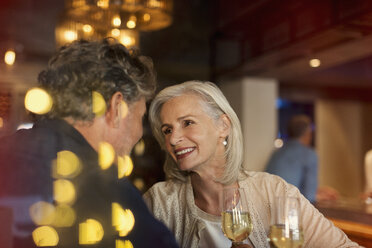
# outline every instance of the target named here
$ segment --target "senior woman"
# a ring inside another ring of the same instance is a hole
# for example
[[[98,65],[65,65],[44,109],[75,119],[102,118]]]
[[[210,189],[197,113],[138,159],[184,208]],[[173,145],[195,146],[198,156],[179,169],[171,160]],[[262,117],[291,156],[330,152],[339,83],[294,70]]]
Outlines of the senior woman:
[[[276,176],[261,172],[246,171],[242,164],[243,146],[241,129],[239,119],[218,87],[211,82],[190,81],[163,89],[155,98],[150,106],[149,115],[154,135],[161,146],[167,153],[164,168],[168,180],[156,184],[145,193],[144,198],[153,214],[173,231],[177,240],[181,247],[228,247],[232,244],[223,234],[221,230],[221,211],[220,206],[222,189],[227,186],[246,188],[250,208],[249,210],[254,228],[246,242],[251,247],[269,247],[267,240],[270,224],[270,219],[276,207],[275,196],[284,195],[300,197],[304,236],[304,247],[358,247],[356,243],[351,242],[341,230],[337,228],[313,207],[300,193],[298,189]]]

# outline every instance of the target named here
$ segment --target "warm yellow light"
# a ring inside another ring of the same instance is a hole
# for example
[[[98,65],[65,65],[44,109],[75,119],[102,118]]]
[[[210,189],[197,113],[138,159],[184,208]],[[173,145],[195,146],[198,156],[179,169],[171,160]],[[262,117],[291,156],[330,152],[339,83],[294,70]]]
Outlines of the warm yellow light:
[[[76,214],[75,212],[70,206],[66,205],[57,205],[55,208],[55,217],[53,222],[52,225],[58,227],[68,227],[72,226],[75,222],[76,218]]]
[[[131,29],[135,28],[136,26],[136,22],[131,20],[130,19],[127,23],[127,27]]]
[[[15,61],[16,57],[16,53],[12,50],[8,50],[8,52],[7,50],[4,56],[4,62],[9,65],[13,65]]]
[[[97,91],[93,91],[92,94],[92,110],[94,114],[98,117],[103,115],[104,113],[105,115],[106,107],[106,103],[103,96],[98,92]]]
[[[309,61],[309,65],[312,67],[319,67],[321,65],[321,61],[318,59],[312,59]]]
[[[4,125],[4,121],[2,117],[0,117],[0,127],[1,129]]]
[[[113,17],[112,21],[112,25],[115,27],[119,27],[121,25],[121,21],[120,16],[117,15]]]
[[[134,248],[133,244],[128,240],[122,241],[124,240],[116,240],[116,243],[115,248]]]
[[[151,17],[150,14],[146,13],[143,15],[143,20],[146,22],[150,21]]]
[[[79,158],[74,153],[70,151],[65,150],[57,153],[57,158],[55,162],[54,164],[53,162],[53,177],[58,178],[62,177],[65,178],[72,178],[79,174],[81,170],[81,162]]]
[[[35,203],[30,207],[29,212],[31,218],[33,222],[37,225],[49,225],[54,221],[55,217],[55,206],[47,202],[41,201]]]
[[[120,42],[121,43],[125,46],[128,47],[132,47],[138,44],[139,36],[139,32],[134,30],[122,29],[120,31],[120,37],[118,38]]]
[[[127,116],[128,112],[128,107],[125,101],[121,101],[120,110],[121,110],[120,114],[121,112],[121,118],[123,119]]]
[[[49,112],[52,107],[53,103],[51,96],[44,90],[39,88],[34,88],[29,90],[26,94],[25,99],[25,108],[31,112],[38,114],[44,114],[48,112]]]
[[[118,29],[112,29],[111,31],[111,35],[114,37],[119,37],[120,35],[120,30]]]
[[[63,34],[64,38],[67,42],[71,42],[77,39],[78,37],[77,32],[70,30],[65,30]]]
[[[88,24],[84,24],[86,25],[83,25],[83,31],[86,33],[91,33],[93,30],[92,26]]]
[[[97,2],[97,6],[103,8],[104,8],[104,9],[109,7],[109,0],[98,0]]]
[[[283,140],[279,138],[275,140],[274,143],[274,147],[279,148],[283,146]]]
[[[54,228],[47,226],[42,226],[40,227],[39,227],[32,232],[32,236],[35,244],[39,247],[53,246],[57,246],[59,241],[59,239],[58,234]]]
[[[132,173],[133,169],[133,163],[131,159],[128,155],[126,155],[123,157],[118,156],[118,177],[119,179],[124,177],[127,176],[128,176]]]
[[[136,27],[136,23],[137,19],[136,16],[133,15],[129,17],[129,19],[126,24],[129,29],[132,29]]]
[[[76,195],[75,187],[74,186],[70,181],[64,179],[61,179],[54,181],[54,185],[53,183],[54,188],[53,192],[55,201],[60,204],[71,204],[75,201]]]
[[[143,179],[141,178],[136,178],[133,182],[133,183],[137,189],[141,191],[144,190],[145,186],[145,183]]]
[[[135,44],[135,40],[132,37],[124,36],[120,38],[120,41],[124,46],[129,47],[134,45]]]
[[[135,155],[140,156],[142,156],[144,154],[145,148],[145,143],[143,139],[142,139],[135,145],[134,150]]]
[[[130,231],[132,230],[135,223],[135,219],[133,214],[129,209],[125,209],[125,211],[120,205],[120,204],[114,202],[113,204],[112,202],[112,224],[116,229],[119,233],[119,236],[123,237],[129,234]]]
[[[102,142],[101,144],[100,142],[98,154],[99,156],[99,164],[103,170],[107,169],[111,166],[114,161],[115,157],[115,152],[113,148],[110,144],[106,142]]]
[[[162,3],[160,1],[156,0],[149,0],[148,2],[148,6],[151,8],[160,8],[162,7]]]
[[[87,219],[86,222],[80,223],[79,226],[79,244],[94,244],[102,240],[104,233],[103,227],[102,227],[101,223],[96,220],[92,219]]]

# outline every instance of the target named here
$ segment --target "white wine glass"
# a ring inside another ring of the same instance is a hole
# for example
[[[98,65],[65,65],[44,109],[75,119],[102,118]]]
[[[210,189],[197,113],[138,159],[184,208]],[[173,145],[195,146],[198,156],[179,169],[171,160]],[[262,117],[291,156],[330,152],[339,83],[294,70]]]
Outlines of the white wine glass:
[[[271,222],[269,237],[268,239],[271,247],[280,248],[301,248],[304,241],[301,218],[300,205],[300,200],[296,197],[286,197],[277,197],[276,200],[275,210]]]
[[[253,228],[251,218],[248,209],[247,195],[244,188],[231,187],[227,187],[223,189],[222,200],[222,228],[224,235],[232,241],[233,245],[241,244],[247,239]]]

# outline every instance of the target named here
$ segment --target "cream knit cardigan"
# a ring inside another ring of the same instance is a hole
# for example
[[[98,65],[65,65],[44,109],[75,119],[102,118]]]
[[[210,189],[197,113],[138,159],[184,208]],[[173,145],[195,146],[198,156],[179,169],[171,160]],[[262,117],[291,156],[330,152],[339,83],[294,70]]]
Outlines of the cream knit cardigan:
[[[267,240],[270,224],[270,219],[275,207],[275,196],[284,195],[295,196],[300,198],[304,236],[304,243],[303,247],[317,248],[318,247],[332,248],[341,247],[361,247],[349,239],[340,229],[336,227],[328,220],[303,196],[302,196],[297,188],[287,183],[280,177],[263,172],[246,172],[242,175],[244,179],[239,181],[239,186],[247,189],[247,195],[249,203],[249,208],[253,224],[253,230],[249,237],[255,248],[270,248]],[[144,194],[144,199],[148,206],[156,218],[163,222],[174,234],[177,241],[182,248],[189,248],[193,247],[197,248],[201,236],[201,232],[205,227],[204,221],[198,217],[191,184],[190,177],[186,184],[175,180],[171,180],[157,183]]]

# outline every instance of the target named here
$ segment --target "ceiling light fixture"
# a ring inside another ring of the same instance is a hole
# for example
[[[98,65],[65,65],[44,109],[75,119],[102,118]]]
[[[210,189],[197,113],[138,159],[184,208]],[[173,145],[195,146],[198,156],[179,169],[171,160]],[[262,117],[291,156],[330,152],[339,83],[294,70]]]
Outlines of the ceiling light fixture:
[[[172,22],[172,18],[173,0],[80,0],[65,0],[65,8],[57,24],[55,32],[57,46],[61,46],[72,41],[77,39],[98,40],[109,36],[117,38],[127,46],[138,46],[139,42],[139,31],[155,31],[169,26]]]

